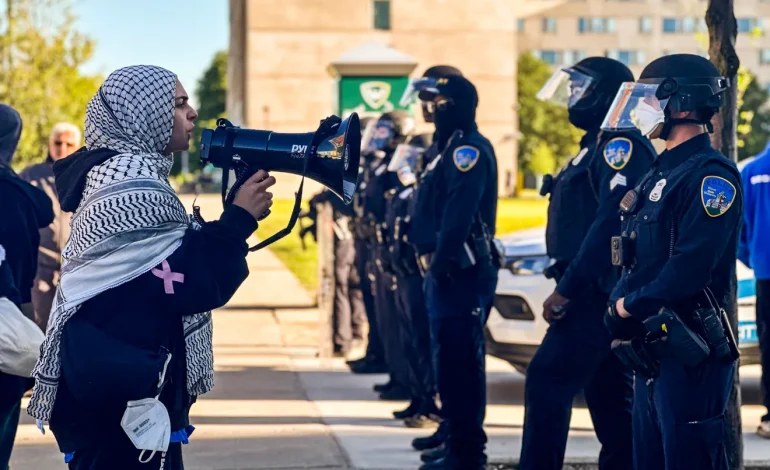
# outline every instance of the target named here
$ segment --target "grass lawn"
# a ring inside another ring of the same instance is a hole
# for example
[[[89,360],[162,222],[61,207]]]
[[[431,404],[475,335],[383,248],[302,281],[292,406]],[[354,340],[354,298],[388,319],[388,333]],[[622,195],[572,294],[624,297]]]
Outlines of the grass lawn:
[[[303,251],[299,236],[299,221],[293,231],[281,240],[273,244],[269,248],[297,277],[302,285],[313,295],[317,288],[317,270],[316,245],[309,233],[306,239],[307,250]],[[527,194],[520,198],[499,199],[498,204],[497,233],[501,235],[515,231],[544,225],[546,221],[547,199],[535,198],[534,194]],[[294,200],[276,200],[272,208],[272,214],[258,225],[257,236],[261,239],[265,239],[285,227],[288,223],[293,205]]]

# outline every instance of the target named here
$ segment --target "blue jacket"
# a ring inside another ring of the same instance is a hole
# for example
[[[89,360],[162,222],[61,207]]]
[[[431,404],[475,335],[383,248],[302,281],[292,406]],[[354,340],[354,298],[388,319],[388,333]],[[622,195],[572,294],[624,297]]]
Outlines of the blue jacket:
[[[738,257],[746,266],[754,270],[755,278],[765,280],[770,279],[770,238],[768,234],[770,230],[770,143],[766,148],[751,162],[744,167],[741,173],[745,200],[744,209],[744,222],[739,244]]]

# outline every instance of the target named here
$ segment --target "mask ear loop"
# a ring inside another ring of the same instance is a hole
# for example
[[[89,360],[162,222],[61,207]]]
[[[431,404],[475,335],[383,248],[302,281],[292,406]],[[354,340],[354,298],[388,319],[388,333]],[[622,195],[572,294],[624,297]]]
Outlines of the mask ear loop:
[[[158,393],[155,397],[156,400],[158,400],[161,394],[163,388],[168,365],[169,365],[172,355],[169,353],[167,357],[162,370],[159,374],[159,378]],[[140,452],[139,461],[142,465],[150,462],[158,451],[154,450],[150,451],[145,449]],[[150,455],[146,459],[143,457],[146,452],[150,452]],[[161,458],[165,460],[166,452],[162,452]]]

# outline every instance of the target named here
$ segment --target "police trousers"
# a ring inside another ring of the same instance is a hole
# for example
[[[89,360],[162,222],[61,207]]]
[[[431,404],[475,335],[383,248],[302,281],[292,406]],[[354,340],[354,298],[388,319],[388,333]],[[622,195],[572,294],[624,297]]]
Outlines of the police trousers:
[[[366,242],[361,239],[355,239],[355,269],[357,270],[360,282],[361,295],[369,328],[367,339],[366,357],[371,360],[376,361],[384,361],[384,354],[377,323],[373,287],[372,289],[373,282],[370,278],[370,271],[368,268],[370,264],[370,251]]]
[[[375,268],[375,307],[379,333],[383,346],[385,358],[390,374],[391,380],[400,385],[405,386],[409,383],[409,370],[405,354],[401,344],[401,332],[396,305],[396,287],[393,275],[387,272],[383,273]]]
[[[396,302],[399,314],[401,337],[401,347],[405,354],[409,368],[409,387],[412,397],[423,406],[432,408],[434,404],[435,386],[432,360],[431,355],[431,343],[427,310],[423,289],[423,278],[419,275],[410,276],[397,278]]]
[[[632,375],[610,350],[611,337],[603,325],[603,317],[607,303],[607,296],[597,293],[571,302],[563,318],[551,325],[527,369],[525,388],[525,413],[520,466],[521,470],[562,470],[568,437],[573,401],[582,389],[599,440],[602,445],[599,458],[599,469],[604,470],[630,470],[632,466]]]
[[[139,458],[141,451],[135,448],[131,442],[125,435],[121,436],[116,435],[113,439],[105,439],[88,448],[76,452],[73,458],[69,463],[69,470],[184,470],[182,456],[181,443],[171,443],[165,455],[157,451],[148,463],[140,463]],[[147,458],[151,452],[145,452],[143,458]]]
[[[735,363],[726,363],[711,357],[696,368],[689,368],[672,357],[660,360],[660,377],[650,381],[637,375],[634,384],[633,432],[635,470],[729,470],[725,446],[725,412],[734,380]]]
[[[484,328],[485,321],[492,304],[497,281],[497,272],[491,269],[483,273],[471,269],[452,278],[437,279],[429,271],[424,281],[424,286],[432,334],[436,349],[437,384],[442,404],[442,413],[447,422],[447,443],[452,454],[462,465],[475,466],[486,462],[484,451],[487,439],[483,426],[486,406],[486,386]]]
[[[333,343],[336,350],[344,353],[348,352],[354,339],[362,339],[363,328],[366,319],[359,277],[355,267],[355,247],[352,239],[336,240],[335,247],[335,286],[333,328]]]

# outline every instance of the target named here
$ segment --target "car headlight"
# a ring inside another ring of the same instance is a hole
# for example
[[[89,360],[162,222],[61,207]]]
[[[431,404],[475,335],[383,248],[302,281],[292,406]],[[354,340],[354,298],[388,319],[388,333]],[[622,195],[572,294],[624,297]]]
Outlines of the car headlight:
[[[551,261],[548,256],[542,255],[544,256],[538,256],[518,258],[506,264],[514,275],[542,275],[545,269],[550,265]]]

